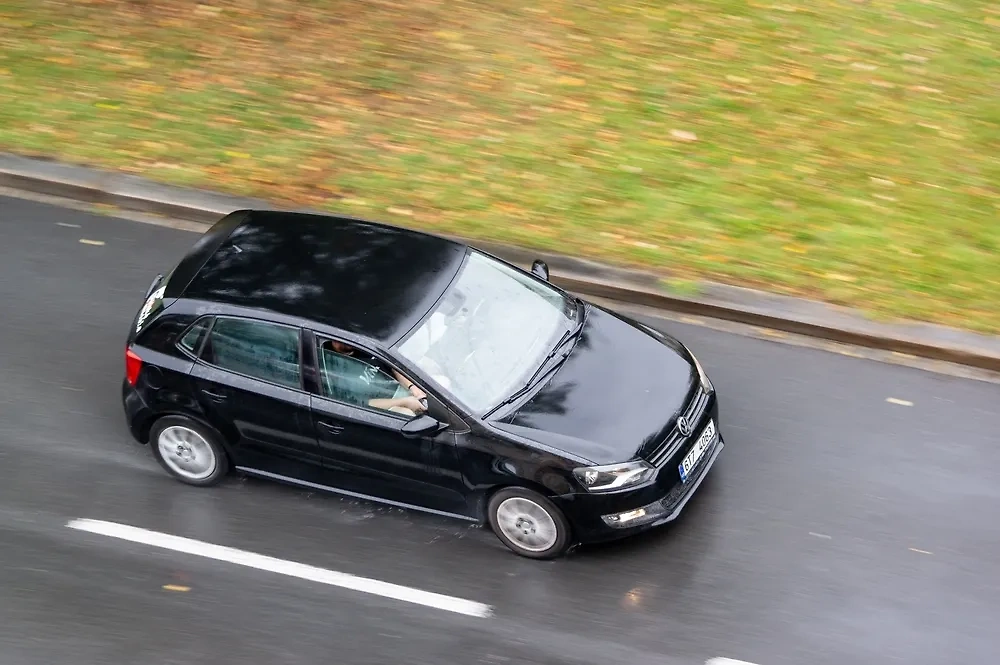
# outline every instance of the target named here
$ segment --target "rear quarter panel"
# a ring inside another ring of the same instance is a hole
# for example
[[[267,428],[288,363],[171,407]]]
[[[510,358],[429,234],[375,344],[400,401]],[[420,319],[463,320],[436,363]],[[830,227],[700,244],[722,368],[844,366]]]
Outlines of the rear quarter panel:
[[[137,424],[142,436],[147,436],[153,421],[163,415],[188,415],[202,421],[197,402],[193,397],[193,389],[189,374],[195,362],[176,346],[177,339],[197,317],[193,314],[173,313],[167,307],[139,335],[132,348],[143,359],[143,366],[136,384],[136,389],[148,409],[145,422]]]

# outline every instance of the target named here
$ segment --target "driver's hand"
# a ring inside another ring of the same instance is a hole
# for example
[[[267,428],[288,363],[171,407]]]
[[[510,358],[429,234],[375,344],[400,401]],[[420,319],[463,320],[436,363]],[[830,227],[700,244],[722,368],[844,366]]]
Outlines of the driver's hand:
[[[425,413],[427,409],[421,400],[411,395],[412,396],[405,397],[398,400],[397,404],[412,411],[417,414]]]
[[[426,393],[419,388],[416,384],[411,384],[409,391],[411,395],[415,398],[419,400],[424,399],[427,397]]]

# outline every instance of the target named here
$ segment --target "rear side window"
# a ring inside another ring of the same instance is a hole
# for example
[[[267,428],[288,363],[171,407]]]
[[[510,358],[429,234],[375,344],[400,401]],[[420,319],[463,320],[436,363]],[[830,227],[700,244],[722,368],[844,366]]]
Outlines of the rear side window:
[[[220,368],[298,390],[301,384],[299,329],[264,322],[234,318],[217,318],[212,328],[202,354],[203,360]]]
[[[135,340],[141,345],[156,351],[176,356],[178,355],[174,345],[179,337],[192,322],[195,317],[190,315],[172,315],[168,312],[150,321]]]
[[[211,317],[205,317],[200,320],[185,333],[178,342],[179,346],[192,355],[197,357],[200,350],[202,341],[211,321]]]

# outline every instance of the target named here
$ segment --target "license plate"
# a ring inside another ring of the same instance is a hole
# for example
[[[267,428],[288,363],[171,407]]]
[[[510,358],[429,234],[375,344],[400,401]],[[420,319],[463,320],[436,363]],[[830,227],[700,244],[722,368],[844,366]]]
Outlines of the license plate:
[[[716,433],[714,421],[710,420],[695,443],[682,461],[678,468],[682,482],[687,482],[690,472],[695,468],[702,457],[713,441]]]

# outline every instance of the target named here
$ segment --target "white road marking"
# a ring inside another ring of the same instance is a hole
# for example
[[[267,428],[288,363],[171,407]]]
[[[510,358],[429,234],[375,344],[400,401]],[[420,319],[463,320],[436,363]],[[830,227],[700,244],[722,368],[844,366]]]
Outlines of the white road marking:
[[[750,662],[726,658],[718,657],[707,660],[705,665],[756,665]]]
[[[913,402],[892,397],[886,398],[886,402],[897,405],[911,407],[913,406]]]
[[[916,553],[924,554],[928,555],[932,555],[932,552],[927,551],[920,549],[910,547],[909,550]]]
[[[56,222],[56,225],[63,227],[72,228],[81,228],[81,225],[62,222]]]
[[[819,538],[824,539],[832,539],[832,536],[824,534],[813,532],[809,532],[809,535]]]
[[[73,529],[194,555],[329,585],[335,586],[469,616],[484,618],[492,616],[493,608],[489,605],[352,575],[227,547],[143,529],[118,523],[87,519],[75,519],[65,525]]]
[[[98,246],[106,245],[104,241],[94,240],[82,238],[78,241],[83,244]]]

